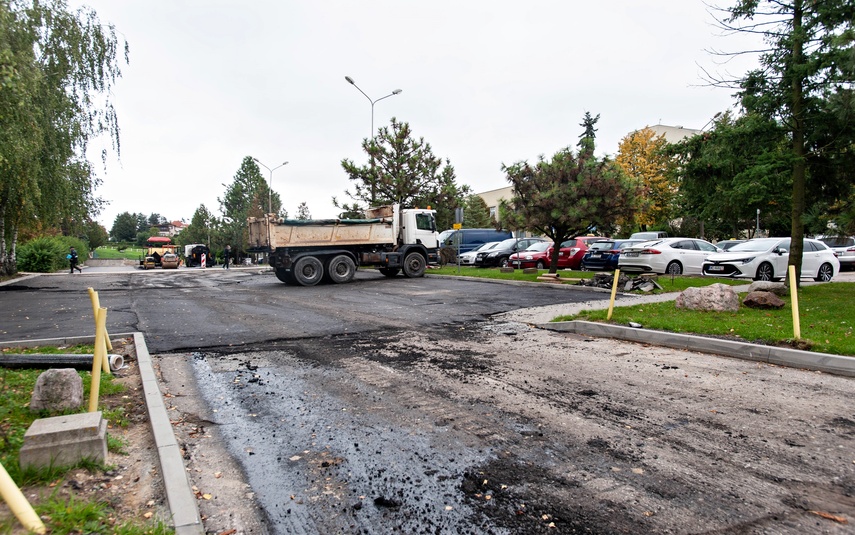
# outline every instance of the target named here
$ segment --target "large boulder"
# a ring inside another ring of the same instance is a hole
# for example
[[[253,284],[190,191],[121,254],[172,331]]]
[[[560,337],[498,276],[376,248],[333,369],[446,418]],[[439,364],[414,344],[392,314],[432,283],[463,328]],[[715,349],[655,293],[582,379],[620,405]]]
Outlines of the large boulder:
[[[771,292],[779,296],[785,296],[789,294],[789,289],[783,282],[761,281],[754,281],[748,286],[747,291],[750,293],[756,291],[760,291]]]
[[[721,283],[717,283],[704,287],[696,287],[688,288],[680,293],[677,297],[675,303],[676,307],[685,309],[724,312],[734,312],[739,310],[739,297],[732,287]]]
[[[62,369],[49,369],[39,375],[34,388],[29,407],[31,412],[38,412],[45,410],[52,412],[67,410],[78,410],[83,404],[83,382],[76,370],[72,368],[64,368]]]
[[[749,292],[743,300],[743,304],[749,308],[760,309],[779,309],[784,307],[786,303],[774,293],[770,291],[752,291],[754,292]]]

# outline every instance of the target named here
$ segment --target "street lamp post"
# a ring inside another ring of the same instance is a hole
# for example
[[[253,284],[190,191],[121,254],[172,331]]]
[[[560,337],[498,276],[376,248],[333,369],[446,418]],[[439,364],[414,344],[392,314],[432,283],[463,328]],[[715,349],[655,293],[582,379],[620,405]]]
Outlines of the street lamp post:
[[[269,176],[268,199],[268,213],[273,213],[272,208],[272,181],[273,171],[288,164],[290,162],[286,161],[276,167],[272,168],[272,169],[261,162],[256,158],[252,157],[254,161],[269,171]]]
[[[352,78],[348,76],[345,76],[346,81],[359,90],[369,101],[371,105],[371,134],[369,138],[373,144],[375,139],[374,120],[374,105],[381,100],[401,93],[402,89],[395,89],[389,94],[374,100],[371,99],[362,89],[357,86]],[[376,196],[376,185],[372,183],[372,187],[371,202],[374,203]],[[373,173],[375,167],[374,158],[372,154],[371,159],[371,168]]]

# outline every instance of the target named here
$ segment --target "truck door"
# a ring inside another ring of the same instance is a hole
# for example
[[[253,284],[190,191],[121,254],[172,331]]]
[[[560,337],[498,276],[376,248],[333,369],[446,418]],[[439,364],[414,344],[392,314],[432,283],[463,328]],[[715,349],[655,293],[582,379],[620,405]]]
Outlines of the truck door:
[[[420,243],[430,250],[438,247],[438,234],[436,230],[435,212],[415,212],[415,227],[413,231],[412,241],[408,243]]]

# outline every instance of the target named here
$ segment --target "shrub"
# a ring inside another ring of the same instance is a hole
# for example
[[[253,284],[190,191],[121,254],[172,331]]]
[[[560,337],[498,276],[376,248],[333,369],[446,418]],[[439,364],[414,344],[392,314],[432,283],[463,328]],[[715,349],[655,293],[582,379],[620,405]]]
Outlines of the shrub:
[[[55,237],[42,237],[36,238],[20,246],[17,252],[17,261],[18,269],[24,271],[48,273],[69,267],[66,256],[70,247],[76,247],[81,262],[88,258],[88,249],[85,242],[73,237],[57,236]]]

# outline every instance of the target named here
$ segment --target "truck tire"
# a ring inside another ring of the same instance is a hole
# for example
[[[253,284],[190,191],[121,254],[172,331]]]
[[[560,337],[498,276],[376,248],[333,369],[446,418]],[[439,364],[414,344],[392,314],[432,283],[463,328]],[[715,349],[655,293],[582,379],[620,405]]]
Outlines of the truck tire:
[[[329,260],[326,269],[327,275],[332,282],[338,284],[349,282],[354,278],[356,270],[355,262],[348,255],[338,255]]]
[[[400,269],[398,268],[379,268],[380,273],[387,277],[394,277],[399,273]]]
[[[283,268],[276,268],[275,273],[277,279],[284,283],[291,285],[296,285],[296,281],[294,277],[292,272]]]
[[[411,278],[421,277],[424,275],[426,267],[426,262],[424,257],[418,252],[413,252],[406,255],[403,265],[403,272],[406,277]]]
[[[313,256],[303,256],[296,261],[293,268],[293,275],[297,283],[303,286],[313,286],[319,283],[323,277],[324,271],[322,262],[317,258]]]

